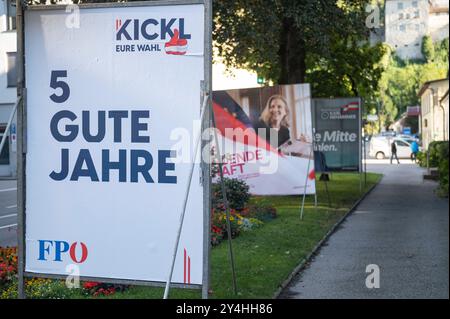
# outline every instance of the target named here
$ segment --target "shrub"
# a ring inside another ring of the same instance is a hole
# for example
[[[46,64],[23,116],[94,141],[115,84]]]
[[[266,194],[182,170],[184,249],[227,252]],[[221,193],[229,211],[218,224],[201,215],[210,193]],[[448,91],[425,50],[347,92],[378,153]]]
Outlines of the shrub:
[[[446,159],[441,161],[439,168],[439,184],[440,184],[438,192],[440,196],[444,197],[448,197],[449,195],[449,162],[448,158]]]
[[[448,197],[449,193],[449,142],[443,142],[436,145],[436,152],[438,156],[439,161],[439,165],[438,169],[439,173],[439,195],[444,197]]]
[[[88,282],[84,282],[82,286],[83,292],[83,294],[93,296],[95,297],[100,296],[106,296],[111,295],[119,291],[125,291],[130,286],[124,285],[111,284],[89,281]]]
[[[448,142],[446,141],[434,141],[429,144],[428,150],[429,152],[429,166],[432,167],[439,167],[440,160],[447,157],[448,159]],[[425,167],[426,165],[426,158],[425,160]],[[447,154],[447,156],[444,155]]]
[[[211,230],[210,241],[211,239],[211,245],[214,246],[218,245],[223,239],[224,238],[223,233],[223,229],[220,227],[214,224],[214,221],[212,221]]]
[[[429,167],[438,167],[439,179],[439,185],[438,194],[444,197],[448,197],[449,170],[449,141],[435,141],[430,143],[428,148],[429,156]],[[420,156],[419,162],[421,166],[426,166],[426,153]]]
[[[255,218],[262,221],[269,221],[277,217],[277,211],[275,207],[275,206],[267,204],[251,204],[253,205],[248,205],[241,213],[244,217],[253,218]]]
[[[239,235],[241,231],[248,231],[257,228],[263,224],[263,222],[256,218],[249,217],[245,217],[239,213],[234,210],[230,211],[230,217],[231,237],[234,238]],[[226,213],[222,211],[213,210],[212,216],[211,231],[211,245],[214,246],[220,244],[221,241],[228,238],[228,231]],[[246,208],[242,211],[245,212]]]
[[[426,152],[418,152],[417,156],[417,160],[418,164],[422,167],[426,167],[427,165],[427,156]]]
[[[34,299],[67,299],[72,297],[77,294],[77,289],[68,289],[66,286],[64,281],[39,278],[31,278],[26,280],[25,285],[25,293],[27,298]],[[1,293],[0,298],[5,299],[16,299],[18,296],[18,283],[17,278],[14,278],[10,285]]]
[[[243,210],[245,206],[248,202],[250,198],[249,187],[244,181],[237,179],[232,179],[224,178],[224,181],[229,208],[233,210],[239,211]],[[225,207],[223,202],[222,191],[220,182],[212,184],[212,209],[224,211]]]
[[[226,213],[222,211],[213,211],[212,222],[212,232],[216,231],[217,235],[221,234],[221,238],[217,237],[220,240],[228,238],[228,229],[227,224]],[[230,215],[231,237],[232,239],[238,236],[240,231],[238,223],[238,219],[235,215],[235,211],[232,211]]]
[[[17,277],[17,248],[4,248],[0,247],[0,289],[4,288],[10,285],[13,280]]]
[[[60,280],[55,280],[39,278],[32,278],[26,281],[25,290],[27,298],[36,299],[66,299],[71,298],[74,293],[75,293],[75,289],[71,289],[67,288],[64,281]]]

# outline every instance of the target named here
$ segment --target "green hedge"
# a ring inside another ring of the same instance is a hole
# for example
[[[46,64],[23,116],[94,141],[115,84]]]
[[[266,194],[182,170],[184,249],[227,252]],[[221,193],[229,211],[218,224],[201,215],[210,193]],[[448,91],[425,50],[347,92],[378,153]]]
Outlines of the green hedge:
[[[428,148],[429,152],[429,167],[439,167],[442,159],[448,158],[449,146],[449,141],[434,141],[429,144]],[[417,158],[420,166],[425,167],[427,166],[427,152],[419,152]]]
[[[437,167],[439,174],[439,188],[438,192],[440,196],[448,197],[449,187],[448,189],[449,181],[449,141],[434,141],[429,144],[428,150],[429,152],[429,167]],[[417,156],[418,163],[422,167],[427,167],[427,152],[419,152]]]

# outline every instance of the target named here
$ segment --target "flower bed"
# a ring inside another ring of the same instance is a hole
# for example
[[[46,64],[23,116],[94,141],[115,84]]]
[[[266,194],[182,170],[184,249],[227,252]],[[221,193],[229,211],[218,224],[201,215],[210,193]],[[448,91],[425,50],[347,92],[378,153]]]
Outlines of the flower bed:
[[[89,282],[84,282],[82,286],[83,294],[88,295],[95,296],[93,297],[102,296],[108,296],[113,294],[119,291],[124,291],[129,288],[127,287],[129,286],[123,285],[109,284],[97,282],[87,281]]]
[[[13,280],[17,277],[17,248],[6,248],[0,247],[0,289],[5,288],[10,285]]]
[[[241,231],[249,231],[260,226],[265,223],[277,217],[276,207],[269,205],[255,204],[249,205],[249,201],[251,197],[248,186],[243,181],[235,179],[224,179],[227,197],[230,212],[231,239],[237,237]],[[220,244],[221,241],[228,238],[227,217],[220,184],[213,184],[212,201],[211,226],[211,244],[214,246]]]

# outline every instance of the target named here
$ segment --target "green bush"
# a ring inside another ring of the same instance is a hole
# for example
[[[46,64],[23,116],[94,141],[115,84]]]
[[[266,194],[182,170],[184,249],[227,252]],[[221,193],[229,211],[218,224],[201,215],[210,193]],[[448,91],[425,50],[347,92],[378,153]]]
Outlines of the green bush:
[[[421,152],[419,151],[417,155],[417,160],[418,164],[422,167],[426,167],[427,165],[427,156],[426,152]]]
[[[223,239],[228,237],[228,230],[226,216],[226,212],[219,212],[215,211],[212,217],[212,224],[214,227],[211,231],[216,234],[216,239],[218,243]],[[231,211],[230,216],[231,238],[234,238],[238,236],[240,232],[240,228],[238,223],[238,219],[232,213]],[[215,228],[220,229],[220,233],[215,231]],[[212,245],[216,245],[214,241],[212,241]]]
[[[444,158],[448,158],[448,142],[446,141],[434,141],[430,143],[428,148],[429,152],[429,166],[432,167],[439,167],[440,161]],[[445,157],[445,153],[447,154]]]
[[[39,278],[32,278],[26,280],[25,289],[25,293],[27,298],[34,299],[67,299],[79,296],[79,289],[68,289],[66,286],[64,281]],[[2,291],[0,295],[0,299],[16,299],[18,296],[18,282],[16,277],[7,288]]]
[[[449,160],[448,158],[446,159],[441,161],[441,162],[439,166],[439,181],[440,185],[439,190],[438,192],[440,196],[444,197],[448,197],[449,193]]]
[[[250,198],[249,187],[244,181],[237,179],[232,179],[224,178],[224,181],[229,208],[234,210],[239,211],[243,210],[245,206],[248,202]],[[212,208],[220,211],[224,211],[225,207],[224,206],[221,185],[220,183],[212,183]]]
[[[448,143],[447,141],[434,141],[429,144],[428,148],[429,156],[429,167],[439,167],[442,159],[448,158],[449,154]],[[421,167],[427,167],[427,151],[423,152],[419,152],[417,156],[418,162]]]
[[[449,170],[449,141],[434,141],[429,144],[428,150],[429,154],[429,167],[437,167],[439,175],[439,188],[438,192],[440,196],[448,197]],[[421,166],[426,166],[426,153],[420,155],[419,162]]]
[[[241,212],[242,216],[249,218],[255,218],[262,221],[269,221],[277,217],[277,211],[275,207],[275,206],[267,204],[258,204],[260,203],[256,204],[249,205]]]
[[[436,148],[436,152],[439,162],[438,170],[439,172],[439,183],[440,185],[439,190],[439,194],[442,196],[448,197],[449,188],[448,190],[449,182],[449,141],[445,142],[442,142],[436,145],[435,150]]]

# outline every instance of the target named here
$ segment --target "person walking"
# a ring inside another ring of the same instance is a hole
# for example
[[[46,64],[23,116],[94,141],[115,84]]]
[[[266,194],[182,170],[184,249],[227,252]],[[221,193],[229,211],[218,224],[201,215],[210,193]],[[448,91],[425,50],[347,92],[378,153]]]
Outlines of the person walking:
[[[397,154],[397,148],[394,140],[391,144],[391,153],[390,164],[392,164],[392,161],[395,156],[396,159],[398,164],[400,164]]]
[[[417,157],[417,155],[419,151],[419,146],[417,142],[415,141],[413,141],[410,146],[411,150],[411,160],[415,163],[416,163]]]

